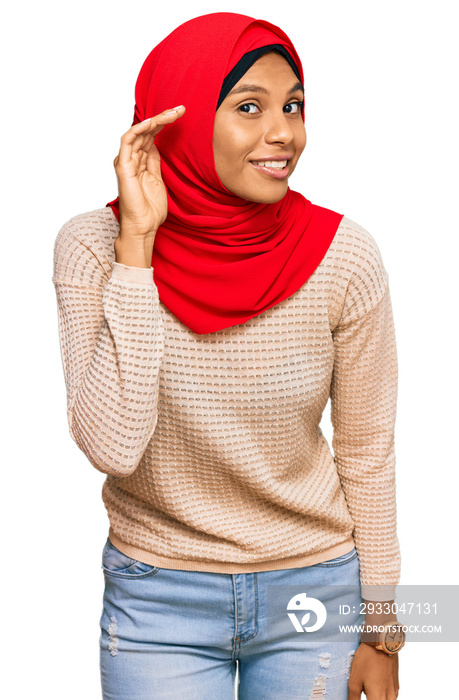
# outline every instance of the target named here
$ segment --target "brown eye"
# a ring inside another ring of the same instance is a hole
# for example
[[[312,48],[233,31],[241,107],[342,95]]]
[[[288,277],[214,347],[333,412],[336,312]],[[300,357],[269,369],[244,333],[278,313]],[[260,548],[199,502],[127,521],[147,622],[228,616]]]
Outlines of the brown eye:
[[[258,108],[255,104],[251,103],[247,103],[242,105],[237,109],[240,111],[247,114],[252,114],[256,113],[257,110],[258,112]]]
[[[292,114],[296,114],[301,113],[303,105],[303,102],[292,102],[285,105],[284,110],[287,113]]]

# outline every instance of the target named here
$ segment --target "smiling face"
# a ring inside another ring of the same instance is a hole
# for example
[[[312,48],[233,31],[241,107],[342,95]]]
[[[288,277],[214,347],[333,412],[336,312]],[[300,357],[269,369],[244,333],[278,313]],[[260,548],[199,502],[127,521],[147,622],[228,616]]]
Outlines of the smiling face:
[[[269,52],[257,60],[228,94],[217,111],[214,124],[213,147],[216,172],[223,185],[231,192],[247,200],[260,203],[274,203],[283,198],[287,191],[289,177],[293,172],[306,143],[306,134],[301,112],[303,96],[301,85],[287,61],[279,53]]]

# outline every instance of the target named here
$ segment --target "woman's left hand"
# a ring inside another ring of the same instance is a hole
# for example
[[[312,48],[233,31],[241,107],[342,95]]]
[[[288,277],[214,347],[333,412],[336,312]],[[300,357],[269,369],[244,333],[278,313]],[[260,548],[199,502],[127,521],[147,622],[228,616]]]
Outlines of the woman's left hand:
[[[362,692],[365,692],[367,700],[395,700],[398,696],[399,689],[398,670],[398,654],[390,656],[384,652],[362,642],[354,654],[349,680],[349,693],[348,700],[360,700]]]

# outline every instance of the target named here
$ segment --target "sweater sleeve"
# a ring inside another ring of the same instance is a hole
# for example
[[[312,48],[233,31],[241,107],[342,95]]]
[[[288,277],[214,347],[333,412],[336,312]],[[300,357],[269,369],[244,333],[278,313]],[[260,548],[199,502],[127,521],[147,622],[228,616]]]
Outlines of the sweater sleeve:
[[[158,292],[153,280],[152,269],[133,268],[114,263],[102,255],[100,241],[92,244],[91,237],[71,220],[60,232],[55,243],[53,280],[57,295],[60,345],[66,384],[68,419],[71,436],[93,465],[102,472],[122,477],[131,474],[137,466],[156,428],[159,385],[159,371],[164,351],[164,329],[161,321]]]
[[[351,517],[354,523],[354,538],[360,561],[362,598],[369,600],[392,600],[395,596],[395,587],[399,580],[400,556],[396,526],[395,466],[394,437],[396,410],[398,371],[395,333],[388,279],[376,243],[367,233],[359,244],[357,260],[348,284],[341,318],[333,333],[334,351],[335,355],[331,391],[331,412],[334,458]]]

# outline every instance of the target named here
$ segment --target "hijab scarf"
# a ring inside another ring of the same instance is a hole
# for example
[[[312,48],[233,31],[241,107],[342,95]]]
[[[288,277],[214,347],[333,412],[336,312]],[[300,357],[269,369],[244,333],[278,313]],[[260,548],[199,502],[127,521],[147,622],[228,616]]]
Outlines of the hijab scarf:
[[[161,172],[168,194],[168,217],[156,234],[152,259],[153,275],[161,301],[180,321],[197,334],[211,333],[246,322],[290,296],[304,284],[318,266],[330,246],[343,215],[315,205],[300,194],[289,189],[279,202],[272,204],[255,203],[241,198],[228,191],[220,181],[215,170],[212,145],[214,118],[224,80],[247,53],[274,44],[282,46],[291,56],[303,81],[302,65],[293,45],[281,29],[267,22],[238,14],[222,12],[201,16],[182,24],[153,49],[143,64],[136,83],[134,124],[183,103],[187,111],[177,122],[164,128],[154,140],[162,159]],[[108,203],[119,220],[118,199]]]

